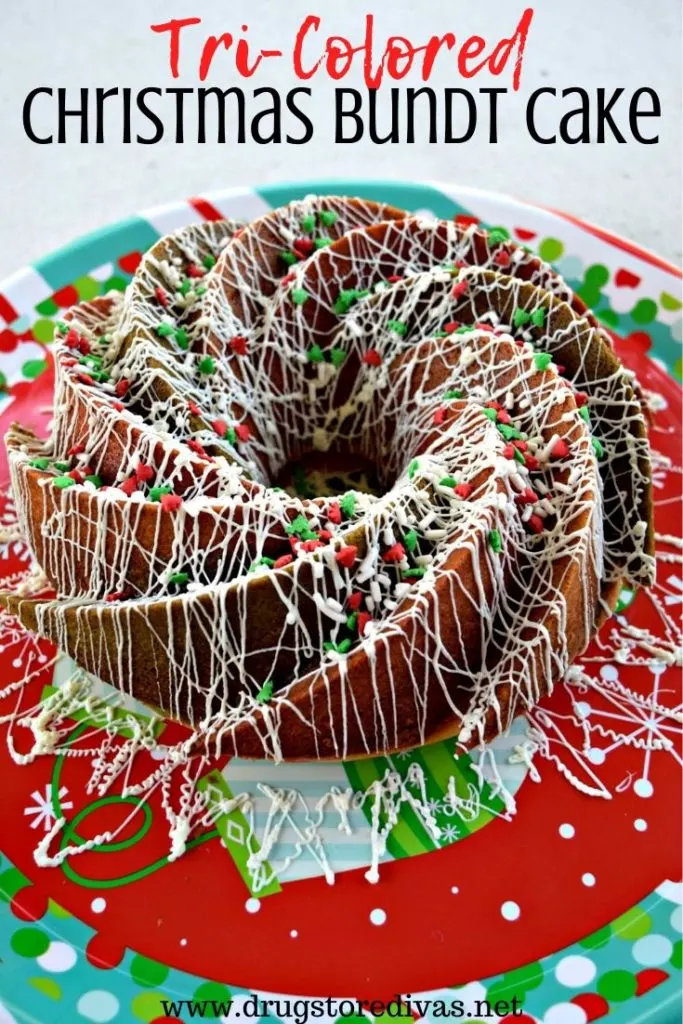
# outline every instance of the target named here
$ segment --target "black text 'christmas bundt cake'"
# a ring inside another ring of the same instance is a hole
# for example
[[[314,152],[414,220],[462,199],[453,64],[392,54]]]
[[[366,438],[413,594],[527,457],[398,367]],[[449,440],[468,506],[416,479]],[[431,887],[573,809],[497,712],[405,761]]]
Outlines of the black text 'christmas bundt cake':
[[[649,455],[645,422],[632,374],[621,366],[605,333],[556,272],[500,233],[419,217],[360,199],[310,196],[243,226],[227,221],[189,227],[159,241],[144,257],[124,298],[112,294],[72,308],[57,327],[55,424],[47,443],[14,426],[7,438],[15,499],[32,551],[56,596],[38,600],[5,595],[3,601],[28,628],[53,641],[87,671],[194,727],[211,749],[251,757],[336,759],[390,752],[453,735],[464,747],[491,736],[550,691],[614,606],[621,582],[647,586],[654,576]]]

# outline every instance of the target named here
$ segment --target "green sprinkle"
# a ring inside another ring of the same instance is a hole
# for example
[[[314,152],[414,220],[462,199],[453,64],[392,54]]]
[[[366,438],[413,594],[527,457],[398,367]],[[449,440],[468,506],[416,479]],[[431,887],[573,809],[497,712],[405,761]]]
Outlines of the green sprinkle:
[[[237,438],[236,432],[234,427],[227,427],[227,428],[223,436],[226,441],[230,444],[234,446],[236,442]]]
[[[450,389],[445,392],[444,399],[447,400],[454,400],[463,398],[463,394],[460,390]]]
[[[358,612],[354,612],[348,616],[346,622],[346,627],[351,631],[355,631],[358,616]]]
[[[349,289],[340,291],[333,308],[336,315],[341,316],[347,313],[360,296],[360,293],[355,289]]]
[[[102,479],[99,475],[93,474],[85,477],[85,482],[91,483],[95,488],[100,488],[103,483]]]
[[[46,457],[38,457],[33,459],[29,462],[29,466],[41,470],[47,470],[50,464],[50,460]]]
[[[305,232],[309,233],[309,232],[313,231],[316,225],[316,221],[315,216],[311,214],[303,217],[300,222],[301,229]]]
[[[513,313],[513,325],[516,327],[523,327],[531,321],[531,314],[521,308],[516,308]]]
[[[274,559],[264,556],[263,556],[254,561],[251,565],[249,569],[250,572],[261,566],[265,566],[269,568],[272,568],[274,564]]]
[[[443,487],[449,488],[453,488],[457,485],[457,481],[454,477],[450,476],[446,476],[439,481],[439,485]]]
[[[463,325],[455,330],[454,334],[460,335],[472,332],[476,329],[470,325]]]
[[[534,326],[539,327],[544,326],[546,318],[546,310],[541,307],[533,312],[531,315],[531,322]]]
[[[408,469],[408,473],[409,479],[413,479],[419,467],[419,459],[414,459],[410,464]]]
[[[86,365],[96,369],[101,365],[102,361],[102,357],[93,354],[89,354],[79,358],[79,364]]]
[[[494,552],[495,553],[500,553],[503,549],[501,536],[499,531],[494,529],[489,532],[488,537],[488,541],[489,545]]]
[[[594,452],[598,460],[602,459],[604,457],[605,453],[604,447],[597,437],[593,437],[591,441]]]
[[[406,570],[402,572],[402,577],[407,578],[420,578],[424,577],[426,571],[424,567],[417,567]]]
[[[207,289],[207,288],[204,284],[200,285],[196,288],[196,292],[197,296],[200,296],[206,293]]]
[[[508,441],[521,438],[522,434],[519,429],[510,424],[497,424],[498,429],[503,438]]]
[[[508,234],[505,230],[498,228],[493,228],[488,233],[489,240],[492,245],[498,245],[504,242],[509,238]]]
[[[190,577],[188,572],[177,572],[170,575],[168,582],[172,585],[183,585],[188,582]]]
[[[324,361],[324,355],[322,350],[319,345],[315,344],[309,349],[307,353],[307,358],[309,362],[320,363]]]
[[[418,533],[414,530],[410,530],[404,537],[404,545],[407,551],[411,553],[415,550],[418,542]]]
[[[332,239],[326,236],[324,236],[315,240],[315,248],[320,249],[328,246],[332,243]]]
[[[189,346],[189,338],[187,333],[183,328],[179,328],[175,331],[175,335],[174,335],[176,343],[181,350],[187,350]]]
[[[308,293],[305,289],[299,288],[293,288],[290,293],[292,300],[296,305],[303,305],[310,297]]]
[[[197,367],[199,374],[211,375],[216,371],[216,365],[214,359],[209,356],[205,356],[199,362]]]
[[[267,680],[256,695],[254,699],[258,703],[268,703],[272,698],[274,689],[272,680]]]
[[[337,646],[337,651],[341,654],[346,654],[351,649],[352,643],[351,639],[346,638],[340,642]]]
[[[191,291],[193,287],[193,281],[189,278],[185,278],[181,283],[178,289],[179,293],[184,297]]]
[[[284,251],[279,254],[281,259],[287,266],[291,266],[298,262],[296,255],[292,252],[288,251]]]
[[[545,371],[552,364],[552,354],[540,352],[534,354],[534,360],[536,367],[539,371]]]
[[[584,404],[579,410],[579,414],[584,421],[588,424],[590,423],[590,412],[588,406]]]
[[[158,324],[156,330],[157,335],[161,337],[166,337],[172,335],[176,329],[170,323],[163,322]]]
[[[54,462],[54,468],[60,472],[65,473],[63,472],[69,471],[71,467],[69,462]]]
[[[351,517],[355,512],[357,501],[356,495],[352,492],[348,492],[342,496],[339,502],[340,508],[346,517]]]
[[[493,422],[497,420],[498,413],[496,409],[489,408],[482,409],[483,414]]]
[[[519,449],[515,447],[514,450],[514,456],[515,460],[522,464],[525,464],[525,460],[524,455]]]
[[[172,492],[172,487],[169,485],[163,485],[150,488],[149,493],[149,497],[151,501],[156,502],[160,501],[162,496]]]
[[[391,331],[395,333],[400,336],[405,336],[408,330],[408,326],[405,322],[394,320],[389,320],[387,323],[387,328]]]
[[[65,335],[69,329],[69,325],[63,321],[57,321],[56,327],[60,334]]]
[[[319,220],[321,224],[326,227],[330,227],[335,224],[338,219],[338,214],[330,210],[325,211],[320,211],[319,216]]]
[[[76,482],[72,477],[66,476],[58,476],[53,479],[53,483],[57,488],[64,489],[69,487],[75,484]]]
[[[207,254],[204,258],[202,262],[204,267],[208,270],[212,269],[216,263],[216,258],[211,254]]]
[[[330,358],[333,365],[338,368],[342,365],[346,358],[346,353],[341,349],[337,348],[333,348],[330,352]]]
[[[307,519],[300,513],[291,523],[286,526],[286,532],[290,535],[302,535],[311,532]]]

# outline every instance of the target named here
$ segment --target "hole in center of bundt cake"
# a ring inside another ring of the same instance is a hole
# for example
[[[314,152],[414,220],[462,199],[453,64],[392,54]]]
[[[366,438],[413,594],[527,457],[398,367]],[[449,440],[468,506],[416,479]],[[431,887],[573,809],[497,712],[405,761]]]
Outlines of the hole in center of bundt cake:
[[[290,495],[304,499],[340,495],[350,490],[360,491],[379,496],[384,493],[378,468],[373,461],[357,453],[334,451],[310,451],[301,454],[286,463],[277,475],[274,484],[285,489]]]

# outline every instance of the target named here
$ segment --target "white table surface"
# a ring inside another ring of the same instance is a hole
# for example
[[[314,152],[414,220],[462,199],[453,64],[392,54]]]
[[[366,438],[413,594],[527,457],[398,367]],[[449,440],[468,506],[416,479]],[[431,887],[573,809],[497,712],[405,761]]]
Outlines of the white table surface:
[[[289,145],[162,143],[150,147],[122,144],[117,123],[112,123],[112,139],[102,144],[37,146],[26,140],[21,123],[22,100],[34,86],[90,87],[195,85],[199,49],[205,34],[238,31],[243,23],[249,24],[248,38],[258,46],[288,47],[302,18],[314,10],[322,17],[325,34],[342,33],[360,41],[366,11],[375,10],[378,37],[401,33],[423,43],[433,33],[455,32],[461,38],[476,31],[493,40],[512,30],[524,6],[507,0],[480,0],[476,4],[443,0],[394,0],[387,2],[311,0],[201,0],[171,5],[165,0],[119,0],[107,4],[90,0],[6,0],[0,24],[0,240],[0,277],[91,229],[151,205],[226,186],[307,178],[358,177],[449,180],[499,191],[566,210],[622,234],[678,263],[681,257],[681,6],[679,0],[538,0],[528,42],[521,93],[505,97],[498,145],[489,145],[484,134],[466,145],[428,144],[334,146],[330,137],[331,84],[315,80],[310,105],[316,127],[314,139],[304,147]],[[651,86],[658,91],[663,108],[658,146],[606,144],[540,146],[530,139],[524,126],[524,101],[540,85],[624,88]],[[203,18],[183,51],[187,72],[174,84],[167,69],[167,43],[148,28],[173,16]],[[209,85],[274,86],[284,92],[297,84],[287,64],[278,62],[248,83],[238,80],[228,56],[219,53]],[[439,91],[448,86],[466,86],[441,58],[430,84]],[[475,79],[469,86],[509,84]],[[341,85],[362,86],[356,74]]]

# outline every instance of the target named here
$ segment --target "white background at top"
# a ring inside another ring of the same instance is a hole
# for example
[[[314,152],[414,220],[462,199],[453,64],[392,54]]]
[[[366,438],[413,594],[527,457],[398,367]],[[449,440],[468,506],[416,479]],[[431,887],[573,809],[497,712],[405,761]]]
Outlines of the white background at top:
[[[252,45],[288,49],[305,14],[320,14],[324,35],[341,33],[360,43],[366,12],[375,12],[378,41],[397,33],[423,44],[430,35],[453,31],[460,39],[476,32],[493,41],[512,32],[525,3],[508,0],[280,0],[124,0],[106,3],[93,0],[4,0],[0,6],[0,277],[86,231],[148,206],[222,187],[315,177],[360,177],[446,180],[503,192],[566,210],[614,230],[677,262],[680,258],[681,176],[681,0],[538,0],[528,42],[521,93],[506,97],[498,146],[490,146],[483,137],[464,145],[332,145],[330,119],[332,87],[322,79],[312,81],[314,93],[306,107],[316,124],[316,136],[307,146],[243,144],[177,145],[169,139],[149,148],[110,140],[104,144],[35,146],[26,139],[21,122],[22,99],[35,86],[67,87],[196,85],[196,64],[203,33],[239,32],[245,22]],[[659,146],[607,144],[538,146],[526,134],[522,109],[529,93],[540,85],[626,88],[652,86],[662,98]],[[171,17],[201,16],[203,25],[191,31],[184,54],[188,71],[174,84],[168,72],[166,42],[148,28]],[[298,84],[282,60],[248,82],[238,80],[228,55],[218,55],[208,85],[274,86],[283,92]],[[468,85],[451,72],[444,53],[429,84],[434,88]],[[510,83],[476,78],[468,87]],[[358,73],[340,85],[362,86]],[[414,77],[404,84],[422,84]]]

